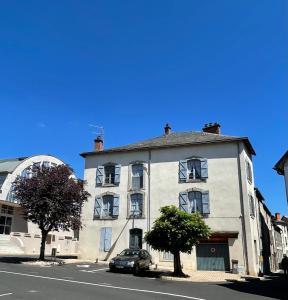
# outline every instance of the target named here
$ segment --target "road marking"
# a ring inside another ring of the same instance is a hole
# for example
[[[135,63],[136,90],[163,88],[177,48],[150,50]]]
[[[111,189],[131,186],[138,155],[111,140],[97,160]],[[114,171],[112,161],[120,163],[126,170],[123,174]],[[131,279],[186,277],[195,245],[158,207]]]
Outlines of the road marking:
[[[4,294],[1,294],[0,297],[5,296],[12,295],[14,293],[8,293]]]
[[[102,268],[102,269],[88,270],[80,270],[81,272],[85,272],[92,273],[105,270],[109,270],[109,268]]]
[[[30,277],[39,278],[48,280],[61,281],[65,282],[76,283],[86,285],[102,287],[121,290],[135,291],[138,292],[156,294],[167,295],[167,296],[183,298],[197,300],[206,300],[206,299],[189,296],[178,294],[169,293],[150,290],[137,289],[117,286],[111,286],[106,284],[94,283],[79,281],[65,279],[61,278],[51,277],[21,273],[6,271],[2,271],[1,269],[0,273],[3,273],[16,275]]]

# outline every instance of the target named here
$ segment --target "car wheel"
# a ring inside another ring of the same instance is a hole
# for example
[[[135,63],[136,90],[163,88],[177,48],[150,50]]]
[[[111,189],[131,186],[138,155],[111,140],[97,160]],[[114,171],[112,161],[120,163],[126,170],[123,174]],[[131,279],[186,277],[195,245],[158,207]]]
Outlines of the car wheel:
[[[137,263],[134,267],[134,268],[133,272],[134,270],[134,275],[138,275],[140,272],[140,268],[138,264]]]
[[[111,272],[115,272],[117,270],[113,267],[110,267],[109,270]]]

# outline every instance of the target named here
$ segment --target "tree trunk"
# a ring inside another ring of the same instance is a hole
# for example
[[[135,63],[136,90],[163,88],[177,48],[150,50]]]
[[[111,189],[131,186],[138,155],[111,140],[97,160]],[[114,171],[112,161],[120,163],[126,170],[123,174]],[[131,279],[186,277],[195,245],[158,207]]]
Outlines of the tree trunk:
[[[40,253],[39,260],[44,261],[45,259],[45,251],[46,239],[48,234],[49,233],[45,231],[41,231],[42,234],[41,241]]]
[[[180,258],[180,252],[178,251],[177,250],[174,254],[174,275],[180,277],[185,277],[185,275],[182,271],[182,268]]]

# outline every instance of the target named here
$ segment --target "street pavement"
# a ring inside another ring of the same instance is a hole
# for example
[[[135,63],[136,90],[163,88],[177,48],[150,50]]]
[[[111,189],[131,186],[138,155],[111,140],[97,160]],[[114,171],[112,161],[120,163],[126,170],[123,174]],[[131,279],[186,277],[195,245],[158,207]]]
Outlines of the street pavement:
[[[0,296],[1,300],[18,299],[33,300],[50,299],[72,300],[99,299],[112,300],[143,300],[149,299],[166,300],[172,299],[216,300],[231,299],[240,300],[279,299],[288,300],[288,280],[281,278],[273,280],[267,280],[259,282],[223,283],[204,283],[182,282],[165,281],[158,278],[155,272],[148,273],[138,277],[128,273],[110,273],[106,266],[93,264],[88,267],[81,265],[68,265],[45,267],[34,266],[15,263],[8,263],[0,262]]]

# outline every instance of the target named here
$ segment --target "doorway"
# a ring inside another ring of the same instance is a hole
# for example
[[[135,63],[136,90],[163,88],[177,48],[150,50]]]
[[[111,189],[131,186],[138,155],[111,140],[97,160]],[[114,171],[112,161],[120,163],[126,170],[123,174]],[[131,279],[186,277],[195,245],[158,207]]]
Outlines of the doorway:
[[[136,228],[132,228],[134,229],[130,229],[130,235],[129,244],[129,248],[134,249],[142,249],[142,239],[143,233],[142,229]]]

